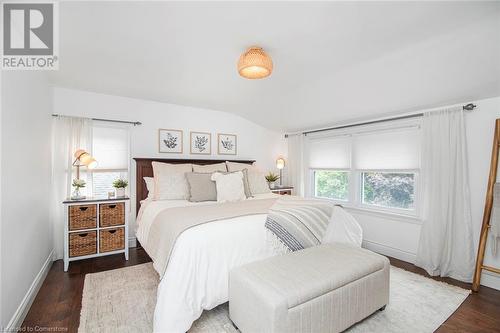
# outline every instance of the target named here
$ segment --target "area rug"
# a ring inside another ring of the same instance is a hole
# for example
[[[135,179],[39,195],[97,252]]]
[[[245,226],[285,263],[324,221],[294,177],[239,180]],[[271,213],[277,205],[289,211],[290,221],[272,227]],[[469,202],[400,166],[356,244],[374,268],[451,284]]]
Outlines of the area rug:
[[[158,276],[150,263],[120,269],[85,275],[79,333],[108,333],[112,332],[129,333],[152,332],[153,314],[156,301],[156,293],[158,282]],[[351,328],[346,332],[357,333],[361,332],[380,333],[418,332],[425,333],[435,331],[460,305],[467,297],[470,291],[430,279],[391,266],[390,302],[384,311],[379,311]],[[193,325],[189,331],[191,333],[237,333],[228,316],[228,304],[225,303],[209,311],[204,311],[202,315]]]

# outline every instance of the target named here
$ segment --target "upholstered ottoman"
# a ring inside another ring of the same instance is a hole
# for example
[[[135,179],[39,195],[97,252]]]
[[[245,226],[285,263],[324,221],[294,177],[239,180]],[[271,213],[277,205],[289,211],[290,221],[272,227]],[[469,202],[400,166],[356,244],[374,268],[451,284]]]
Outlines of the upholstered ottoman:
[[[231,271],[229,289],[229,311],[231,320],[244,333],[277,332],[289,333],[294,332],[340,332],[365,318],[374,312],[385,307],[389,299],[389,262],[387,258],[367,250],[352,246],[337,244],[325,244],[241,266]]]

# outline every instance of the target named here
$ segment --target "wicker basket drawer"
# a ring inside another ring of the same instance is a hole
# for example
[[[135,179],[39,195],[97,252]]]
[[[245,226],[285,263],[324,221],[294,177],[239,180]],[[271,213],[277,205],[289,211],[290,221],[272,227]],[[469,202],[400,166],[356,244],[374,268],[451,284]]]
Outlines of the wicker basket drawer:
[[[125,232],[123,227],[118,228],[106,229],[99,231],[99,253],[121,250],[125,248]]]
[[[69,230],[76,230],[96,228],[97,209],[97,205],[77,205],[69,207]]]
[[[121,202],[119,203],[101,204],[99,209],[100,213],[99,220],[100,218],[100,227],[105,227],[119,225],[125,225],[125,203]]]
[[[72,257],[82,256],[89,255],[97,253],[97,231],[92,231],[88,232],[69,233],[69,256]]]

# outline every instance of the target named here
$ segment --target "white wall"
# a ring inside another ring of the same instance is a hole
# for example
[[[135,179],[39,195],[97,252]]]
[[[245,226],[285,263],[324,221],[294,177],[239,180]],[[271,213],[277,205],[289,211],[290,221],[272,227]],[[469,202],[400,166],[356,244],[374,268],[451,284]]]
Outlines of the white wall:
[[[207,159],[255,159],[260,167],[265,171],[271,170],[275,171],[275,158],[286,153],[286,141],[282,133],[274,132],[238,116],[224,112],[129,98],[95,93],[58,87],[54,87],[54,113],[71,116],[125,120],[142,122],[140,126],[131,126],[131,157],[192,158]],[[184,130],[184,154],[163,154],[158,152],[158,128],[179,129]],[[189,131],[211,132],[212,136],[212,155],[189,155]],[[236,156],[222,155],[217,155],[216,138],[217,133],[227,133],[236,134],[238,147]],[[132,162],[130,194],[135,194],[135,163]],[[135,212],[135,198],[132,202],[132,212]],[[131,232],[135,235],[135,229],[132,225]],[[132,214],[132,222],[136,215]]]
[[[474,235],[474,243],[477,250],[478,245],[483,213],[490,166],[495,120],[500,117],[500,97],[477,101],[478,108],[472,112],[467,114],[466,121],[467,138],[468,146],[470,184],[471,196],[471,205],[473,221]],[[500,275],[488,272],[483,272],[481,283],[500,290]],[[500,268],[500,250],[496,258],[492,257],[490,243],[489,241],[486,248],[485,263],[487,265],[494,266]]]
[[[5,71],[2,76],[1,171],[1,264],[1,328],[11,324],[17,325],[23,319],[25,310],[29,309],[31,297],[35,295],[47,269],[52,261],[52,233],[49,213],[50,173],[50,152],[52,97],[46,73],[34,71]]]

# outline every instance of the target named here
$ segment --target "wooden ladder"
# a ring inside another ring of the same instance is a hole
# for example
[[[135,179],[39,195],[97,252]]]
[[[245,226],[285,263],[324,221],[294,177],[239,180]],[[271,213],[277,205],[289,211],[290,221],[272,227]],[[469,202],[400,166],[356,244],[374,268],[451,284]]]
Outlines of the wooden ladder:
[[[495,267],[484,265],[484,257],[490,224],[491,213],[493,204],[493,191],[495,183],[497,179],[497,172],[499,155],[500,141],[500,119],[496,119],[494,136],[491,159],[489,176],[486,197],[479,243],[477,257],[472,289],[476,293],[479,289],[482,270],[484,270],[500,274],[500,269]]]

